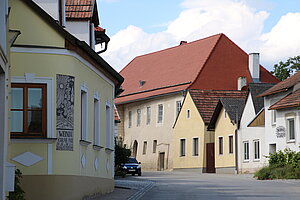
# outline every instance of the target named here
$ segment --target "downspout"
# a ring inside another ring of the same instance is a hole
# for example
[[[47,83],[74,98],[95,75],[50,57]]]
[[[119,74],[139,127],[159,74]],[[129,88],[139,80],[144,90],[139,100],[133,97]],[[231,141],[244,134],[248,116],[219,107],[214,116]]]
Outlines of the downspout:
[[[236,170],[236,174],[239,174],[238,163],[238,136],[239,120],[238,114],[238,110],[237,108],[236,115],[236,123],[235,138],[235,150],[236,148],[235,153],[235,160]]]
[[[104,42],[105,44],[104,49],[97,52],[97,54],[100,54],[106,51],[107,50],[108,42]]]

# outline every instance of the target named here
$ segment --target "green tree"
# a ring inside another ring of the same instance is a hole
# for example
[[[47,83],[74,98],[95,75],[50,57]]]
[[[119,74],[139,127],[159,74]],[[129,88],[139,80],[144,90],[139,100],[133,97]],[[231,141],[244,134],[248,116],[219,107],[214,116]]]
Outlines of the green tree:
[[[292,75],[296,72],[300,70],[300,56],[294,56],[296,57],[291,57],[285,62],[280,61],[279,63],[274,65],[274,70],[270,72],[273,74],[280,80],[284,80]]]
[[[119,168],[121,164],[127,162],[129,157],[130,157],[131,153],[131,151],[130,150],[125,148],[126,147],[122,147],[122,145],[115,143],[115,167]]]

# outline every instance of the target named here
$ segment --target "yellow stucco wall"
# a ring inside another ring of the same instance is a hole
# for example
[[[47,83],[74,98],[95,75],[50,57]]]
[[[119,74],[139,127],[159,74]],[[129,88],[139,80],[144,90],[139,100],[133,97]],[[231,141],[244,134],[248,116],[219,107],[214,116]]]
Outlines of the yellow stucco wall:
[[[188,93],[185,98],[182,108],[174,128],[173,147],[174,156],[173,160],[174,164],[174,168],[203,168],[206,166],[205,145],[207,142],[207,137],[205,137],[205,133],[206,127],[192,99],[190,94]],[[199,138],[199,152],[198,156],[192,156],[193,149],[192,151],[193,143],[193,138]],[[186,139],[186,156],[180,156],[180,139]],[[190,118],[187,118],[187,110],[190,110]]]
[[[215,166],[216,168],[220,168],[235,167],[235,156],[236,152],[235,143],[235,134],[236,126],[232,124],[228,115],[227,113],[225,118],[225,111],[223,107],[218,117],[215,127]],[[223,137],[223,155],[219,155],[219,137]],[[233,153],[229,153],[229,136],[233,136]]]
[[[9,26],[10,30],[21,30],[21,36],[20,34],[14,44],[21,45],[38,45],[58,47],[64,47],[64,40],[58,33],[36,14],[33,12],[29,12],[27,7],[22,1],[18,0],[11,0],[10,2],[11,10],[9,16]]]
[[[13,140],[9,146],[9,161],[17,165],[25,175],[30,175],[37,174],[42,175],[47,174],[49,164],[52,169],[52,174],[59,175],[75,175],[94,176],[113,179],[113,153],[107,152],[103,148],[99,151],[93,149],[93,143],[86,147],[79,144],[81,125],[81,83],[88,87],[88,141],[93,142],[94,104],[94,93],[98,93],[100,97],[100,127],[101,131],[100,142],[101,146],[106,147],[106,102],[109,101],[111,105],[111,116],[113,116],[113,102],[114,86],[94,72],[93,70],[86,65],[86,61],[80,60],[74,53],[61,49],[54,50],[50,49],[39,50],[40,52],[32,48],[28,48],[20,51],[17,46],[11,53],[11,77],[24,77],[25,73],[32,73],[36,78],[45,77],[53,79],[53,100],[54,104],[53,113],[54,117],[53,128],[53,135],[56,136],[56,75],[60,74],[74,76],[75,80],[74,93],[75,97],[74,104],[74,124],[73,151],[57,151],[55,141],[52,145],[30,142],[15,143]],[[57,34],[48,24],[43,21],[36,15],[23,3],[18,0],[14,0],[11,5],[12,7],[10,17],[10,29],[20,30],[21,34],[16,43],[18,44],[63,47],[65,39]],[[31,166],[27,167],[11,160],[11,159],[25,152],[30,152],[43,158],[43,160]],[[82,154],[85,154],[86,160],[86,165],[82,168],[81,161]],[[94,162],[97,157],[99,161],[99,168],[96,170],[94,166]],[[111,147],[113,147],[113,142],[111,138]],[[111,124],[111,130],[113,130],[113,124]],[[52,152],[52,159],[49,158]],[[47,148],[51,148],[50,152]]]

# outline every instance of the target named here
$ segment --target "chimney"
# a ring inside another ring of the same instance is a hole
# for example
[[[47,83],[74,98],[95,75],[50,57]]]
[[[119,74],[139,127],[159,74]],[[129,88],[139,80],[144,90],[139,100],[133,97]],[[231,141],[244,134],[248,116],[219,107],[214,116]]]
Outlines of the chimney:
[[[250,53],[249,56],[249,69],[253,82],[256,83],[260,82],[260,68],[259,57],[259,53]]]
[[[187,44],[187,41],[182,41],[181,40],[180,45]]]
[[[247,81],[246,83],[246,77],[239,77],[238,80],[238,90],[242,90],[243,87],[246,86]]]

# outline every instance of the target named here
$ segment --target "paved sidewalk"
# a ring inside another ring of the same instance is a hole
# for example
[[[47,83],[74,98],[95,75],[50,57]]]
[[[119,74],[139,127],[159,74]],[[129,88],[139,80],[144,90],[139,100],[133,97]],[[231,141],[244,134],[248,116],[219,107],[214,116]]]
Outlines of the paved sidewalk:
[[[115,182],[115,188],[113,192],[103,195],[97,195],[83,199],[86,200],[134,200],[138,200],[142,198],[145,193],[154,187],[154,182],[150,181],[144,181],[140,180],[140,181],[121,179],[116,179]]]

